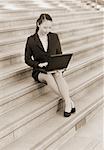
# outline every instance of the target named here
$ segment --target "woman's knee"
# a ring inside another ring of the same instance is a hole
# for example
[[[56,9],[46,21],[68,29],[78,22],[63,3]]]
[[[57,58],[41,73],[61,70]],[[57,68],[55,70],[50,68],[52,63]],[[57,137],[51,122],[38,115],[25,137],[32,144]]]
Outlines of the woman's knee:
[[[47,73],[47,75],[46,80],[52,82],[54,81],[54,79],[52,75],[53,74]]]
[[[38,77],[40,81],[41,80],[42,81],[43,80],[47,82],[52,81],[53,80],[53,76],[51,74],[47,73],[48,74],[40,73]]]
[[[59,71],[55,73],[54,76],[56,78],[63,78],[63,76],[62,72]]]

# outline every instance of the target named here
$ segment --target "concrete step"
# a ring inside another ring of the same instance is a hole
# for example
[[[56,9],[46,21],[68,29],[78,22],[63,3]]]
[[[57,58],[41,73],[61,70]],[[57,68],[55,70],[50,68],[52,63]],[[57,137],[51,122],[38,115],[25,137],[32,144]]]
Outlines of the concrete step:
[[[22,52],[23,52],[23,51],[25,47],[27,37],[31,35],[30,34],[26,35],[22,37],[22,36],[17,38],[17,37],[4,40],[0,41],[0,47],[1,51],[5,51],[4,50],[8,51],[8,49],[7,48],[9,44],[9,48],[11,51],[11,49],[16,50],[14,48],[15,48],[17,44],[18,46],[16,47],[19,47],[19,44],[21,44],[21,49],[19,51]],[[87,40],[89,39],[87,38],[91,39],[89,38],[94,38],[96,35],[96,37],[99,36],[100,38],[100,34],[102,36],[103,31],[97,31],[93,32],[89,33],[89,32],[85,34],[81,35],[76,35],[78,36],[75,35],[74,37],[74,35],[69,38],[60,39],[60,40],[63,46],[64,43],[65,45],[70,42],[73,43],[71,42],[76,42],[76,41],[84,39]],[[18,51],[18,50],[17,48],[16,51]],[[67,33],[66,34],[67,36]]]
[[[1,61],[1,65],[2,65],[0,69],[0,81],[1,83],[0,87],[1,87],[8,84],[12,84],[12,83],[20,80],[21,79],[25,78],[29,76],[31,76],[31,71],[30,73],[31,68],[28,66],[22,61],[18,63],[18,56],[17,58],[13,57],[15,58],[8,60],[8,57],[6,62],[5,60],[3,61]],[[86,47],[86,45],[78,47],[75,49],[74,48],[71,50],[67,50],[67,49],[62,52],[64,53],[74,53],[72,60],[70,63],[70,64],[73,68],[73,64],[75,67],[77,63],[77,66],[89,60],[91,60],[98,57],[99,58],[102,54],[103,48],[101,41],[97,41],[99,42],[95,44],[96,43],[92,44],[92,42],[89,46],[87,45]],[[24,55],[23,58],[21,56],[21,59],[25,60],[24,59]],[[5,64],[3,64],[4,62],[5,61]],[[8,64],[6,67],[7,62]],[[15,61],[15,63],[12,62]],[[20,60],[20,56],[19,59]]]
[[[9,0],[9,3],[7,3],[8,4],[11,6],[11,5],[15,7],[15,9],[23,9],[28,8],[26,9],[30,8],[29,9],[36,7],[37,9],[42,8],[57,8],[55,7],[59,8],[62,7],[60,8],[64,8],[64,3],[61,2],[61,3],[57,1],[57,4],[56,2],[48,1],[30,1],[26,2],[20,1],[22,2],[17,1],[17,2],[14,1],[10,2]],[[5,3],[1,3],[4,9],[8,9],[10,7],[6,7],[6,4],[6,3]],[[62,5],[59,5],[60,4]]]
[[[30,67],[23,63],[25,62],[22,61],[18,63],[17,64],[18,58],[18,57],[16,57],[10,58],[9,56],[9,61],[7,56],[7,59],[5,58],[3,62],[1,59],[0,77],[1,85],[2,86],[8,83],[11,83],[11,81],[18,81],[19,77],[21,80],[22,76],[24,78],[26,76],[25,72],[29,71],[31,74],[30,70]],[[98,41],[98,42],[92,44],[92,43],[88,45],[83,45],[79,47],[74,48],[69,50],[69,49],[64,50],[63,53],[74,53],[72,61],[72,64],[71,64],[73,67],[73,63],[76,64],[80,65],[81,63],[86,62],[86,59],[90,60],[97,57],[101,56],[101,55],[103,52],[103,48],[104,46],[102,45],[102,41]],[[19,61],[20,59],[21,58],[22,60],[22,57],[20,57],[19,56]],[[4,62],[5,61],[5,64],[2,63],[4,63]],[[7,64],[8,62],[8,65],[6,65]],[[14,76],[14,80],[13,78]],[[3,83],[2,81],[3,79]],[[24,56],[23,57],[24,59]],[[5,60],[6,59],[6,62]]]
[[[80,16],[75,19],[72,18],[68,19],[67,19],[70,15],[68,17],[66,16],[65,15],[66,20],[64,19],[65,20],[61,19],[61,18],[63,16],[59,16],[57,17],[57,14],[56,16],[52,16],[54,22],[57,23],[62,24],[60,23],[68,22],[73,23],[74,26],[76,24],[74,23],[79,23],[79,25],[83,24],[92,23],[103,22],[103,18],[102,18],[103,16],[102,15],[98,15],[94,16],[90,15],[86,17],[83,16],[85,15],[81,15],[81,18]],[[35,17],[36,18],[32,17],[25,17],[23,18],[15,18],[11,20],[0,20],[0,30],[10,27],[8,28],[20,27],[18,26],[29,25],[34,24],[35,21],[34,20],[38,19]],[[60,17],[60,19],[57,20],[58,17],[59,19]]]
[[[96,26],[103,25],[103,23],[102,18],[98,18],[98,23],[97,21],[97,17],[95,22],[94,19],[92,22],[92,18],[90,21],[90,19],[86,20],[88,19],[84,20],[85,19],[81,20],[80,19],[80,23],[78,20],[73,21],[67,20],[63,22],[59,21],[61,22],[55,22],[53,25],[53,29],[58,32],[60,26],[61,29],[64,29],[62,27],[72,30],[74,29],[75,30],[81,30],[82,29],[83,30],[85,28],[90,28]],[[80,28],[77,27],[80,26]],[[100,19],[102,20],[99,20]]]
[[[97,40],[100,38],[95,36],[95,41],[94,40],[93,38],[92,41],[90,41],[91,39],[86,40],[88,39],[84,39],[81,41],[71,42],[73,43],[69,42],[69,46],[67,42],[66,45],[62,45],[62,49],[64,50],[65,48],[68,53],[68,51],[74,53],[80,52],[79,53],[91,50],[91,51],[95,49],[95,52],[97,48],[101,50],[103,50],[103,45],[104,47],[102,40],[100,39],[101,40]],[[96,41],[96,44],[95,42]]]
[[[11,2],[10,2],[6,4],[7,3],[3,2],[5,3],[1,2],[1,6],[5,9],[10,9],[12,5],[12,7],[14,6],[14,9],[12,8],[14,10],[15,9],[19,10],[20,9],[26,9],[24,8],[30,9],[34,8],[36,5],[37,9],[42,8],[57,8],[55,7],[60,8],[66,8],[66,9],[71,11],[76,10],[81,10],[79,11],[84,10],[93,10],[89,7],[87,7],[91,9],[88,9],[86,7],[82,7],[81,3],[79,0],[78,2],[74,1],[62,2],[64,1],[45,1],[47,2],[41,1],[42,2],[38,1],[24,2],[23,1],[19,2],[13,2],[15,1]],[[8,7],[7,4],[11,6]]]
[[[80,121],[79,122],[76,126],[75,129],[77,130],[70,130],[55,142],[50,145],[46,150],[68,150],[69,148],[75,150],[80,150],[82,147],[82,150],[85,149],[94,149],[98,150],[102,149],[103,150],[103,147],[101,139],[102,139],[102,128],[103,130],[102,123],[103,118],[102,115],[104,107],[104,104],[101,105],[103,106],[99,106],[85,118]],[[99,143],[98,136],[100,140],[100,142]],[[96,129],[99,128],[99,130]]]
[[[66,18],[67,19],[63,21],[63,19],[62,21],[60,17],[60,20],[55,20],[53,23],[53,28],[57,30],[59,26],[60,27],[63,29],[62,27],[66,25],[68,29],[69,26],[72,28],[70,29],[75,28],[75,24],[77,24],[81,26],[82,27],[87,26],[85,27],[90,26],[88,27],[93,26],[94,26],[95,23],[95,25],[99,24],[97,25],[102,24],[103,26],[103,21],[101,20],[103,20],[102,16],[99,16],[95,18],[93,17],[81,18],[81,20],[79,21],[80,18],[78,18],[75,20],[72,19],[70,20]],[[22,24],[18,24],[21,23],[21,21],[20,19],[18,23],[18,21],[13,21],[12,23],[12,21],[8,23],[8,26],[5,26],[5,22],[1,22],[1,26],[2,25],[0,29],[1,34],[2,33],[4,32],[8,32],[12,31],[11,32],[20,30],[28,28],[27,29],[35,28],[34,22],[35,21],[31,19],[29,20],[28,18],[27,20],[23,20],[22,19]],[[28,21],[28,25],[27,22],[24,21]],[[76,25],[77,29],[78,29],[78,28]],[[13,25],[11,24],[14,23]],[[30,21],[32,22],[29,22]],[[74,26],[71,26],[72,25]]]
[[[16,64],[24,61],[24,54],[22,54],[23,52],[20,54],[19,52],[15,51],[7,51],[4,53],[5,52],[0,52],[0,68],[3,68],[9,66],[13,64]],[[65,45],[67,46],[62,46],[62,49],[66,51],[67,50],[70,52],[74,53],[78,51],[80,52],[83,51],[95,48],[95,50],[97,46],[99,50],[100,48],[102,51],[103,47],[102,49],[102,44],[103,44],[101,40],[95,43],[96,42],[94,42],[90,44],[90,41],[88,45],[85,39],[84,42],[85,40],[84,44],[85,42],[84,46],[82,41],[82,46],[80,46],[81,42],[80,41],[76,43],[78,44],[75,46],[75,43],[70,43]]]
[[[79,1],[59,1],[61,2],[57,1],[53,1],[53,3],[57,5],[58,3],[58,6],[62,7],[62,6],[70,11],[79,10],[79,11],[84,10],[89,10],[87,9],[85,8],[87,7],[82,7],[81,2]],[[92,9],[88,9],[90,10]]]
[[[19,17],[20,18],[24,16],[24,17],[28,16],[26,17],[35,17],[35,18],[39,17],[40,14],[44,12],[45,14],[46,12],[54,16],[56,16],[57,13],[58,16],[64,13],[67,14],[67,10],[63,9],[61,11],[61,8],[58,8],[54,9],[56,8],[52,9],[46,9],[42,8],[44,9],[40,8],[39,9],[38,8],[35,12],[33,8],[33,10],[23,10],[25,9],[21,10],[13,10],[15,11],[11,10],[13,11],[9,10],[1,10],[0,13],[1,13],[0,20],[5,20],[5,17],[11,18],[10,17],[13,19],[14,18],[18,18]]]
[[[72,81],[71,78],[70,81]],[[77,81],[76,83],[78,83]],[[83,80],[82,79],[82,81],[83,81]]]
[[[101,45],[101,47],[103,43],[102,42],[102,36],[100,41],[99,37],[100,39],[100,36],[95,36],[93,37],[96,41],[96,43],[91,40],[91,44],[89,39],[85,39],[80,41],[76,41],[76,43],[74,40],[70,42],[64,44],[63,42],[62,47],[63,50],[68,49],[69,52],[76,53],[74,52],[81,51],[87,49],[87,50],[90,49],[98,47],[100,48],[98,49],[102,49],[100,50],[104,49],[99,47]],[[4,54],[4,51],[1,51],[0,54],[0,68],[5,68],[3,67],[9,66],[13,64],[16,64],[24,61],[24,59],[22,55],[24,55],[24,51],[23,49],[25,49],[25,45],[24,43],[24,47],[22,50],[20,49],[22,52],[19,51],[19,48],[17,44],[17,49],[13,50],[12,50],[10,46],[11,51],[7,50],[6,50]],[[14,46],[12,45],[16,46],[16,44],[11,45]],[[99,41],[97,41],[98,38]],[[72,39],[74,39],[73,37]],[[18,48],[18,52],[17,50]],[[62,44],[62,41],[61,42]],[[70,51],[69,50],[70,48]]]
[[[26,0],[17,0],[19,1],[13,0],[8,0],[8,3],[28,3],[26,4],[31,3],[37,3],[39,2],[34,2],[34,0],[28,0],[30,1]],[[5,4],[6,1],[4,0],[5,1],[1,0],[0,4],[1,2],[1,4]],[[47,2],[51,2],[51,0],[47,0]],[[69,1],[70,1],[71,0],[69,0]]]
[[[94,37],[92,38],[93,37],[89,37],[90,39],[85,38],[81,41],[77,41],[78,40],[76,37],[76,43],[74,40],[75,38],[72,37],[72,41],[69,42],[67,39],[63,39],[66,40],[64,45],[64,43],[62,43],[64,41],[61,41],[62,44],[62,49],[66,51],[67,49],[68,51],[69,52],[74,53],[79,51],[79,52],[91,49],[95,49],[94,48],[96,49],[98,46],[98,49],[102,50],[103,49],[102,44],[103,44],[101,39],[100,41],[97,41],[97,40],[97,39],[99,40],[100,37],[99,36],[95,37],[97,36],[92,36]],[[25,50],[22,50],[21,54],[20,52],[15,50],[16,51],[7,51],[4,53],[5,52],[0,52],[0,68],[3,68],[11,65],[14,64],[20,63],[24,61],[24,56],[20,56],[25,54],[24,53],[23,51]],[[92,41],[93,39],[94,38],[97,42],[95,44],[95,41],[94,42]],[[82,36],[81,38],[83,38]],[[91,40],[91,44],[90,42]],[[71,38],[70,39],[71,41]],[[87,44],[88,43],[90,44]]]
[[[42,2],[38,1],[34,1],[32,2],[25,3],[21,3],[17,2],[19,3],[12,2],[12,4],[15,4],[13,5],[18,7],[16,8],[23,8],[23,10],[26,6],[27,9],[31,9],[37,7],[38,9],[41,8],[65,8],[67,7],[63,7],[66,5],[57,1],[57,3],[55,2],[41,1]]]
[[[86,34],[85,35],[88,33],[93,33],[97,31],[102,31],[103,34],[103,25],[98,24],[100,25],[97,24],[93,26],[91,25],[92,26],[88,26],[84,27],[84,26],[79,29],[74,29],[76,28],[70,29],[65,30],[67,31],[63,30],[62,32],[58,30],[55,31],[60,33],[59,34],[59,35],[61,39],[67,38],[68,40],[68,37],[74,36],[78,36]]]
[[[25,16],[29,14],[32,15],[34,13],[34,9],[30,9],[26,8],[28,9],[24,8],[26,9],[18,9],[20,10],[16,9],[12,10],[13,9],[4,9],[0,10],[0,13],[3,15],[7,15],[5,14],[10,15],[11,15],[12,18],[12,14],[14,16],[17,14],[18,15],[22,14],[24,16],[25,14]],[[59,13],[57,12],[62,12],[63,11],[63,12],[67,12],[67,10],[63,9],[62,10],[62,11],[61,10],[61,8],[45,8],[37,7],[36,9],[35,7],[36,14],[40,12],[41,13],[43,11],[48,11],[46,12],[50,11],[50,14],[52,11],[52,14],[54,10],[56,12]],[[2,17],[2,16],[1,15],[1,17]]]
[[[92,32],[100,30],[103,30],[103,23],[101,22],[99,23],[95,23],[88,25],[84,25],[80,26],[80,29],[78,25],[76,28],[75,24],[73,27],[70,22],[70,24],[65,24],[64,22],[63,26],[61,23],[61,25],[57,24],[54,24],[52,31],[55,32],[57,32],[61,35],[59,36],[65,37],[65,33],[69,34],[68,35],[68,36],[75,35],[83,34],[84,31],[84,35],[85,34],[89,32]],[[0,30],[0,34],[1,36],[0,40],[2,41],[3,39],[3,41],[7,39],[13,37],[11,38],[16,38],[22,36],[26,37],[27,36],[31,34],[35,33],[35,27],[33,23],[32,25],[26,26],[26,25],[24,26],[12,29],[10,29]]]
[[[91,56],[93,58],[97,56],[99,56],[99,52],[101,55],[103,52],[103,46],[101,45],[96,45],[96,46],[91,48],[90,46],[87,47],[86,45],[86,49],[80,49],[81,48],[83,47],[79,47],[79,52],[78,50],[77,52],[78,49],[77,48],[75,49],[73,49],[74,56],[73,54],[73,56],[71,64],[72,62],[72,64],[77,62],[80,66],[81,62],[86,62],[86,60],[91,59]],[[74,50],[75,50],[76,50],[75,52]]]
[[[63,48],[64,51],[63,52],[67,51],[65,52],[68,53],[66,52],[77,53],[83,53],[84,55],[85,51],[88,51],[88,53],[92,52],[92,51],[101,50],[102,52],[103,48],[103,44],[101,40],[100,41],[96,41],[96,44],[94,41],[94,43],[92,42],[88,44],[85,43],[84,45],[82,44],[81,46],[80,42],[77,44],[80,44],[75,46],[75,44],[71,43],[70,43],[68,48],[65,50],[65,48]],[[12,51],[11,53],[8,51],[7,50],[4,54],[4,52],[0,52],[0,69],[5,67],[9,67],[9,66],[24,62],[24,53],[22,57],[22,54],[15,52],[17,51]],[[74,54],[75,58],[78,56],[75,54]],[[78,55],[79,56],[79,54]]]
[[[46,9],[53,8],[53,6],[54,6],[55,9],[57,6],[56,7],[53,5],[51,3],[47,2],[42,2],[41,0],[41,4],[38,0],[36,4],[34,0],[33,2],[31,1],[32,2],[29,1],[28,3],[20,2],[14,2],[4,3],[6,2],[2,3],[2,7],[5,11],[5,9],[10,9],[11,8],[13,10],[19,10],[24,9],[25,11],[26,8],[29,9],[33,8],[38,9],[42,7],[43,8],[48,8]],[[45,4],[46,7],[44,7]]]
[[[12,51],[10,54],[10,51],[6,51],[4,54],[4,52],[0,52],[0,69],[8,66],[8,67],[14,64],[20,63],[24,61],[24,59],[22,55],[22,54],[19,53],[15,51]]]
[[[48,5],[54,5],[52,6],[56,5],[58,7],[62,7],[64,5],[70,5],[75,6],[75,9],[77,5],[78,6],[80,7],[81,6],[80,2],[81,3],[80,1],[76,2],[77,1],[66,1],[68,2],[64,1],[66,2],[62,1],[30,1],[28,2],[24,1],[26,2],[20,1],[17,2],[13,1],[9,1],[8,5],[9,4],[12,4],[18,6],[18,8],[20,4],[23,6],[27,6],[27,5],[31,6],[28,4],[32,4],[34,6],[35,5],[39,7],[43,6],[41,5],[46,5],[46,8],[50,6]],[[4,6],[6,6],[2,4],[6,4],[2,2],[0,3]]]
[[[61,45],[62,43],[62,48],[64,49],[68,49],[70,44],[77,46],[78,43],[81,43],[78,45],[82,44],[86,44],[84,43],[88,44],[89,42],[93,42],[97,40],[99,37],[101,39],[103,37],[103,33],[102,35],[103,31],[97,31],[93,32],[89,33],[89,32],[85,34],[81,35],[76,35],[78,36],[75,35],[74,37],[74,35],[69,38],[65,38],[64,40],[62,39],[60,39]],[[72,47],[73,49],[73,46]]]
[[[102,89],[103,87],[101,78],[94,83],[90,85],[86,88],[80,91],[80,93],[73,96],[77,108],[77,112],[75,114],[68,118],[67,119],[63,117],[63,111],[55,114],[53,117],[43,123],[39,126],[32,127],[31,130],[29,130],[27,134],[26,134],[20,138],[19,137],[20,132],[24,132],[22,128],[19,132],[19,129],[14,130],[14,132],[8,135],[8,139],[7,137],[6,142],[8,141],[8,145],[10,142],[14,142],[12,143],[3,149],[1,150],[14,150],[18,149],[19,150],[36,150],[34,149],[43,150],[41,149],[45,150],[49,145],[53,143],[61,137],[71,129],[73,128],[74,131],[80,120],[84,119],[99,106],[102,105]],[[1,149],[2,148],[5,141],[1,141],[2,145]],[[88,93],[89,90],[89,95]],[[8,140],[9,137],[9,142]]]
[[[88,8],[87,7],[81,7],[82,6],[80,1],[66,1],[68,2],[64,1],[66,2],[62,1],[50,1],[44,2],[40,1],[42,2],[37,1],[33,1],[29,2],[31,1],[28,2],[24,1],[26,2],[20,1],[22,2],[17,2],[11,1],[13,2],[9,2],[9,4],[14,4],[16,10],[17,9],[23,8],[23,10],[25,6],[26,7],[30,9],[31,8],[34,8],[34,5],[38,7],[36,8],[43,7],[45,4],[46,8],[54,7],[55,9],[56,7],[61,8],[65,8],[71,11],[76,10],[76,8],[79,10],[87,10],[87,9]],[[5,6],[5,3],[1,2],[1,5],[4,6],[5,10],[7,8],[9,8]],[[89,10],[92,10],[90,7],[89,8],[88,6]],[[32,3],[32,7],[31,6]]]
[[[82,7],[82,6],[80,2],[70,2],[72,3],[68,2],[64,2],[64,5],[67,6],[67,9],[71,11],[81,11],[81,10],[85,11],[89,10],[87,11],[92,11],[92,9],[86,7]],[[68,8],[69,8],[70,9],[68,9]]]
[[[34,94],[34,98],[41,95],[47,91],[47,90],[48,89],[44,88],[44,84],[41,84],[35,83],[31,77],[27,77],[29,78],[26,78],[8,86],[7,86],[0,88],[0,105],[1,109],[0,112],[1,114],[7,112],[7,111],[16,107],[18,107],[18,105],[20,105],[31,99]],[[89,74],[89,78],[92,79],[96,76],[99,76],[99,74],[102,74],[102,61],[100,57],[97,61],[97,59],[92,61],[92,62],[83,63],[81,66],[81,64],[77,66],[74,66],[74,68],[70,68],[70,70],[65,72],[64,75],[65,77],[69,79],[72,76],[76,75],[76,82],[78,73],[79,72],[83,71],[81,72],[84,74],[85,69],[90,68],[88,67],[94,66],[94,63],[99,64],[100,61],[100,67],[96,68],[94,68],[96,71],[92,73],[92,72],[87,70],[86,76],[88,74]],[[84,87],[86,85],[86,81],[88,81],[88,78],[83,79],[82,76],[78,76],[79,79],[80,80],[75,83],[80,85],[80,81],[82,85],[83,83],[85,83]],[[79,89],[79,86],[76,90],[77,93]],[[70,82],[72,81],[74,82],[72,78]],[[75,93],[75,89],[74,90],[74,95]],[[79,66],[79,68],[77,67]],[[82,79],[80,79],[81,77]],[[47,87],[46,85],[45,87]],[[76,87],[72,87],[74,88]],[[29,100],[28,98],[29,96]],[[31,92],[33,93],[30,93]]]
[[[24,19],[30,17],[28,18],[33,17],[34,17],[34,20],[39,17],[40,14],[44,12],[45,13],[49,13],[52,17],[52,18],[54,17],[58,19],[59,21],[61,17],[63,21],[65,19],[67,18],[70,19],[74,18],[72,19],[76,19],[80,17],[80,18],[84,16],[84,17],[88,17],[89,15],[94,17],[101,16],[103,17],[103,13],[101,12],[95,12],[97,11],[90,12],[86,11],[78,12],[69,12],[65,9],[62,11],[61,7],[58,11],[58,9],[56,9],[57,13],[56,11],[55,13],[55,9],[51,9],[47,10],[41,9],[41,12],[40,10],[35,12],[33,11],[35,10],[26,11],[22,10],[24,11],[6,11],[4,14],[4,11],[0,17],[0,21],[10,21],[23,19],[24,21]]]
[[[86,44],[90,45],[90,42],[94,43],[94,42],[99,40],[100,42],[100,39],[102,44],[102,40],[103,36],[101,31],[97,31],[99,32],[90,33],[86,34],[86,37],[85,35],[75,36],[74,35],[69,38],[70,37],[66,38],[64,38],[60,37],[60,34],[59,37],[61,42],[61,45],[63,50],[66,49],[73,49],[71,48],[76,49],[74,48],[81,46],[79,45],[83,44],[81,45]],[[16,57],[20,57],[18,56],[24,55],[24,53],[26,42],[26,38],[22,37],[24,38],[18,39],[14,39],[14,41],[13,39],[14,43],[13,45],[11,40],[9,40],[5,41],[9,43],[5,45],[3,41],[1,44],[4,44],[0,46],[1,47],[0,56],[0,61],[7,60],[5,59],[13,58],[13,56]],[[67,37],[68,36],[67,33],[66,33],[65,37],[66,36]],[[22,41],[23,39],[25,41]],[[21,41],[19,41],[20,39]],[[5,50],[5,54],[4,52]]]

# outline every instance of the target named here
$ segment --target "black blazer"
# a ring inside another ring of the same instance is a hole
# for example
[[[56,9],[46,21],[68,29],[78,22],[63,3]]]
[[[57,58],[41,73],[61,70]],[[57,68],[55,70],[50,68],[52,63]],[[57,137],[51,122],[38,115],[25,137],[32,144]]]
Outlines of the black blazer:
[[[44,48],[41,42],[37,33],[34,33],[36,34],[29,36],[31,37],[28,37],[25,49],[25,63],[30,66],[33,67],[33,76],[37,81],[37,76],[39,72],[42,72],[42,70],[38,65],[39,63],[48,62],[48,57],[49,59],[50,55],[56,54],[60,54],[62,53],[61,48],[60,42],[57,34],[55,33],[51,33],[51,32],[47,35],[48,37],[48,45],[47,52],[45,52]]]

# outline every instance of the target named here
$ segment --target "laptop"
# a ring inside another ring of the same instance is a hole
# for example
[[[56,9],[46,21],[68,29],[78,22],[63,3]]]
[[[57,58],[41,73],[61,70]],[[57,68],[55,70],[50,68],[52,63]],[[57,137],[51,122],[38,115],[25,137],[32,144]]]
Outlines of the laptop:
[[[68,65],[70,60],[71,60],[71,58],[73,54],[58,54],[54,55],[50,55],[52,56],[49,58],[48,64],[46,68],[46,71],[53,71],[67,68]]]

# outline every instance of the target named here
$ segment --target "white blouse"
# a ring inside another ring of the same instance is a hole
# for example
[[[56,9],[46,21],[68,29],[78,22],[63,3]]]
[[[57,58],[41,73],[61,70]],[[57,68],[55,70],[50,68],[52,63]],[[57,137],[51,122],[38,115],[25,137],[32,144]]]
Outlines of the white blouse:
[[[48,44],[48,37],[47,36],[41,37],[39,36],[41,42],[45,51],[46,52],[47,52]]]

